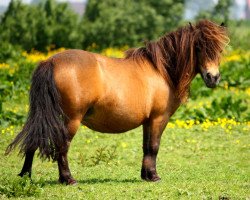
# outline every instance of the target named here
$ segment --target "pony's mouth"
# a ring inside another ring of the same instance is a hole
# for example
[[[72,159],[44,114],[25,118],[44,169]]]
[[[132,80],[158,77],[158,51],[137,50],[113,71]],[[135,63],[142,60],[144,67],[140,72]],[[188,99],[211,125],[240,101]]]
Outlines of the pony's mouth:
[[[201,75],[205,83],[208,88],[214,88],[219,84],[221,77],[219,73],[216,75],[212,75],[212,74],[208,72],[204,72],[202,73],[201,74]]]

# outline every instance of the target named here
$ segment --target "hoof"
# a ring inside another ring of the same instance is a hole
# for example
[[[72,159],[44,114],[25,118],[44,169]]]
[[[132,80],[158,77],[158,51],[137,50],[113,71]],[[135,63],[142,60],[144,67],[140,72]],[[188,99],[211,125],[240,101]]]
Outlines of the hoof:
[[[75,179],[71,178],[67,179],[60,177],[59,179],[59,183],[65,184],[68,185],[76,185],[77,183],[77,181]]]
[[[21,172],[17,175],[21,177],[22,177],[26,175],[31,178],[31,173],[29,172]]]
[[[156,175],[156,176],[149,180],[149,181],[156,182],[160,182],[161,178],[160,177]]]
[[[151,171],[143,169],[141,171],[141,178],[146,181],[152,182],[156,182],[161,180],[161,179],[157,174],[155,170]]]
[[[152,177],[140,177],[144,180],[150,182],[158,182],[162,179],[157,175],[156,175]]]
[[[72,179],[68,180],[67,186],[68,185],[73,185],[71,186],[77,185],[77,181],[73,179]]]

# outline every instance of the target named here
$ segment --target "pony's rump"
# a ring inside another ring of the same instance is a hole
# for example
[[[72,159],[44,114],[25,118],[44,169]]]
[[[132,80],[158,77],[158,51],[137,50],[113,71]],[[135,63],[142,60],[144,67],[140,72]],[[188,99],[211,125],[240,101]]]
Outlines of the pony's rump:
[[[60,147],[65,146],[68,136],[68,132],[64,124],[65,116],[60,106],[60,95],[56,87],[55,81],[53,75],[53,65],[51,60],[41,62],[33,74],[30,92],[30,109],[29,113],[28,118],[22,130],[16,137],[12,143],[8,146],[6,150],[6,155],[18,145],[19,145],[21,154],[25,154],[25,153],[39,149],[39,157],[46,159],[51,159],[56,160],[58,156]]]

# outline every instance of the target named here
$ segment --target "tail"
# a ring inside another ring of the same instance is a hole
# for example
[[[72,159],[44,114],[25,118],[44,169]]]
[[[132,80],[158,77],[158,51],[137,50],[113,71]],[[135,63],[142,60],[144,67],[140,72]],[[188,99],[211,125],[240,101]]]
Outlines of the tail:
[[[56,86],[53,74],[53,66],[52,62],[48,60],[48,61],[41,62],[35,71],[32,78],[32,82],[30,92],[30,109],[28,117],[26,122],[22,130],[16,137],[12,143],[8,146],[6,150],[6,154],[9,154],[16,146],[20,146],[20,153],[25,155],[27,152],[39,150],[39,156],[44,159],[48,159],[57,160],[59,154],[61,150],[66,148],[67,142],[68,132],[64,124],[65,116],[60,106],[60,95],[56,87]]]

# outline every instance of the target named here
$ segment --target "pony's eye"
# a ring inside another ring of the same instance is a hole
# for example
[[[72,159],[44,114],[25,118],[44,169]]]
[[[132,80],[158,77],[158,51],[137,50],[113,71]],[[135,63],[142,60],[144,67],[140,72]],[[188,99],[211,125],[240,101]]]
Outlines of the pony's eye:
[[[201,50],[199,46],[195,46],[197,47],[195,48],[197,52],[201,52]]]

